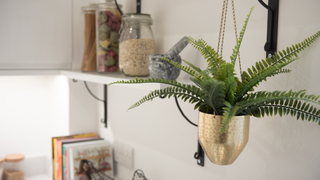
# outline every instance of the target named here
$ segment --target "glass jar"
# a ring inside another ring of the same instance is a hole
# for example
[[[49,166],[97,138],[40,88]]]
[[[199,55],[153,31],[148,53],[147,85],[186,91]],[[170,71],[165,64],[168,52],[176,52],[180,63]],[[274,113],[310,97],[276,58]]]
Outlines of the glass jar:
[[[3,168],[3,163],[4,159],[2,158],[0,158],[0,180],[2,180]]]
[[[92,71],[96,71],[96,34],[95,15],[95,5],[93,4],[94,5],[82,7],[82,12],[84,15],[84,22],[85,26],[84,33],[84,49],[82,62],[81,71],[85,71],[88,72]]]
[[[97,52],[97,72],[119,72],[119,39],[120,35],[119,33],[121,22],[122,17],[113,0],[106,0],[106,3],[101,3],[97,4],[96,15],[96,30]],[[122,6],[118,4],[120,9]]]
[[[4,180],[24,180],[24,172],[20,170],[20,162],[24,160],[25,156],[22,154],[12,154],[5,156],[5,169],[3,175]]]
[[[137,76],[141,77],[149,75],[148,63],[148,59],[149,55],[154,54],[155,48],[153,33],[151,27],[153,22],[151,16],[148,14],[138,14],[133,13],[129,14],[125,14],[123,20],[120,39],[120,43],[119,64],[121,72],[128,76]]]

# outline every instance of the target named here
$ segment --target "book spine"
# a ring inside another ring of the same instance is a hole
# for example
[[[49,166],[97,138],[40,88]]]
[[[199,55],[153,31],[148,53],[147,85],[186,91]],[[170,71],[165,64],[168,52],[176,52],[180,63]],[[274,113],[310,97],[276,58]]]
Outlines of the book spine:
[[[57,145],[58,149],[57,150],[58,154],[57,152],[58,157],[58,161],[57,162],[58,166],[57,171],[57,180],[62,180],[62,151],[61,153],[62,149],[62,142],[58,141]]]
[[[89,137],[95,136],[98,134],[94,133],[89,133],[87,134],[75,135],[74,138],[78,138]]]
[[[62,149],[62,179],[65,180],[65,147],[63,144]]]
[[[69,151],[69,159],[68,163],[70,168],[69,170],[71,171],[67,173],[69,173],[70,180],[74,180],[74,172],[73,161],[72,156],[73,158],[73,152],[71,148]]]
[[[56,165],[57,159],[57,152],[56,145],[57,139],[52,140],[54,141],[53,144],[54,148],[53,146],[54,152],[54,164],[53,168],[54,166],[54,172],[53,170],[54,174],[54,179],[57,180],[57,163]]]
[[[68,180],[68,152],[66,148],[65,151],[65,180]]]

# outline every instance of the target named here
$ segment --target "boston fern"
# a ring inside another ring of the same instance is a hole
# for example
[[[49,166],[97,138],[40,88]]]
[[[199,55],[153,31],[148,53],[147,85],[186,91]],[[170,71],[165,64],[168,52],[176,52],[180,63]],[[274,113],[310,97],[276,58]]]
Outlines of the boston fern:
[[[173,80],[156,79],[152,78],[146,79],[135,79],[127,81],[120,81],[111,83],[108,85],[120,83],[161,83],[170,85],[172,86],[162,89],[156,90],[147,95],[128,109],[136,108],[143,103],[151,100],[157,97],[170,97],[175,96],[183,100],[195,105],[195,109],[205,113],[214,114],[223,116],[223,122],[219,133],[224,133],[233,116],[252,115],[256,117],[270,116],[279,114],[280,116],[289,114],[299,119],[316,122],[320,124],[320,111],[313,105],[320,105],[320,96],[312,95],[307,95],[304,90],[296,92],[292,91],[272,91],[274,92],[262,91],[254,92],[254,88],[258,86],[260,82],[270,77],[285,73],[289,73],[290,69],[283,69],[284,67],[298,59],[298,53],[311,45],[320,35],[320,31],[299,43],[288,47],[284,50],[278,52],[271,58],[267,58],[256,63],[241,74],[241,80],[237,78],[235,71],[235,64],[239,50],[252,9],[246,19],[239,38],[230,58],[232,62],[227,62],[209,45],[203,39],[195,40],[190,37],[188,39],[191,45],[198,50],[206,60],[208,65],[207,69],[203,70],[187,61],[183,61],[189,66],[185,66],[175,63],[168,59],[166,61],[192,76],[190,79],[196,85],[183,84]]]

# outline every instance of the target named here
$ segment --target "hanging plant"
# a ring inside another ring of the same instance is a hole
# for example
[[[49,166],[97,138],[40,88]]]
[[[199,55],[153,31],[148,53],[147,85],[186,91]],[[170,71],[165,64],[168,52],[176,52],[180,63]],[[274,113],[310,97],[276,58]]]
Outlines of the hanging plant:
[[[292,71],[284,67],[299,59],[298,54],[312,44],[320,35],[320,31],[301,42],[288,47],[285,49],[274,54],[271,58],[267,58],[257,62],[250,68],[242,72],[241,77],[238,77],[235,71],[235,65],[241,43],[243,39],[249,18],[252,12],[252,8],[245,21],[236,44],[230,57],[230,62],[225,61],[222,56],[202,39],[196,40],[191,37],[188,38],[189,43],[202,54],[208,65],[206,69],[203,70],[189,62],[184,60],[187,66],[183,66],[168,59],[166,61],[171,64],[192,76],[190,79],[195,85],[184,84],[174,80],[167,80],[150,78],[148,79],[135,79],[127,81],[119,81],[111,83],[108,85],[127,83],[131,84],[140,83],[160,83],[172,85],[166,88],[155,90],[141,99],[129,108],[130,109],[137,107],[144,103],[160,96],[169,98],[175,96],[194,105],[194,109],[199,111],[199,116],[208,115],[215,117],[221,116],[218,127],[221,141],[226,141],[222,139],[227,137],[226,133],[229,133],[233,131],[242,137],[247,137],[247,132],[243,132],[239,133],[238,129],[228,129],[228,125],[233,121],[233,117],[241,116],[252,116],[259,117],[279,115],[289,115],[294,116],[298,119],[312,121],[320,124],[320,112],[315,105],[320,105],[320,96],[307,94],[305,90],[295,91],[291,90],[287,91],[253,91],[262,81],[266,81],[269,78]],[[244,117],[242,123],[243,128],[248,127],[248,119]],[[216,159],[223,159],[219,153],[215,153]],[[245,146],[247,140],[242,140]],[[207,155],[209,150],[204,149]],[[225,163],[229,164],[235,160]],[[237,153],[241,153],[243,148]],[[205,145],[200,141],[202,146]],[[231,152],[230,156],[233,156]],[[213,160],[209,157],[212,162]]]

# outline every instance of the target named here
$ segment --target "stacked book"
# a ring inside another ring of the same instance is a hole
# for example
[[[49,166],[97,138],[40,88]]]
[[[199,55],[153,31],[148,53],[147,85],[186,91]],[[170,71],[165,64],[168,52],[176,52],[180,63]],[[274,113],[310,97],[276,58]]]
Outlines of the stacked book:
[[[54,180],[69,180],[96,179],[95,177],[99,177],[98,179],[101,179],[101,177],[107,177],[104,179],[113,178],[113,167],[112,148],[110,144],[106,141],[101,138],[95,133],[88,133],[86,134],[80,134],[67,136],[53,137],[52,140],[53,167]]]

